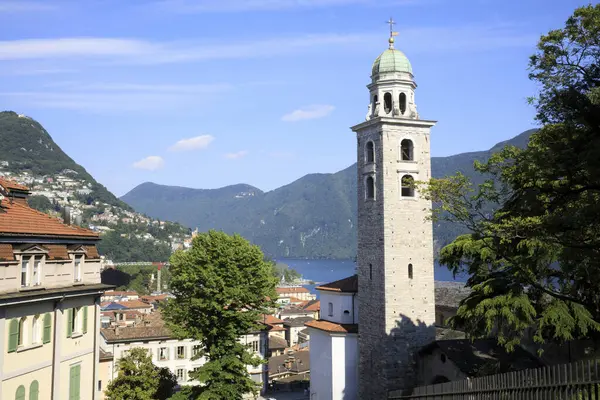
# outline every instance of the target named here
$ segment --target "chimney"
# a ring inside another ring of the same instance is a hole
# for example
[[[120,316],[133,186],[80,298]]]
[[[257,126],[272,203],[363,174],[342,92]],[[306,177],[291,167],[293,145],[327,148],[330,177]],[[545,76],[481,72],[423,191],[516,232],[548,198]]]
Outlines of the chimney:
[[[71,209],[69,206],[65,206],[63,209],[62,215],[64,223],[67,225],[71,225]]]
[[[121,329],[119,325],[115,326],[115,335],[118,337],[120,334],[120,329]]]

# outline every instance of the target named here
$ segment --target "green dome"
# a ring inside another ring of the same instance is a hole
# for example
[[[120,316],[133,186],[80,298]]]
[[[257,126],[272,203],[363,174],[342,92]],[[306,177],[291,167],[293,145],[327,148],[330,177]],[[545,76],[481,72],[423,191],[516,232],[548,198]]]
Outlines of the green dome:
[[[372,76],[383,73],[403,72],[412,74],[412,68],[409,60],[402,51],[395,49],[386,49],[375,61],[372,70]]]

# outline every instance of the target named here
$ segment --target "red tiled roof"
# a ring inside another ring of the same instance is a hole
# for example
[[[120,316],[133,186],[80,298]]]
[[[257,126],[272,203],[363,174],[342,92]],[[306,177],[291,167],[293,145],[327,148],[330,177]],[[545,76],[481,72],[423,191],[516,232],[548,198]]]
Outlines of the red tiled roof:
[[[286,330],[283,326],[277,325],[266,324],[270,329],[268,330],[273,331],[286,331]]]
[[[22,191],[29,191],[28,187],[17,183],[17,182],[0,177],[0,186],[2,186],[9,191],[13,190]]]
[[[264,314],[263,315],[262,319],[261,317],[261,322],[272,325],[275,324],[283,324],[284,321],[272,315]]]
[[[122,305],[127,308],[131,309],[136,308],[152,308],[152,306],[140,300],[132,300],[130,301],[125,301],[117,303],[118,304]]]
[[[329,283],[316,287],[316,289],[320,290],[338,292],[343,292],[354,293],[358,292],[358,282],[357,275],[353,275],[353,276]]]
[[[11,244],[0,244],[0,260],[7,261],[13,261],[14,257],[13,248]]]
[[[308,302],[306,303],[308,304],[303,305],[303,309],[306,311],[320,311],[320,301],[318,300],[313,300]]]
[[[305,326],[328,332],[337,333],[358,333],[358,324],[342,324],[334,323],[329,321],[321,320],[314,320],[306,323]]]
[[[96,239],[100,236],[93,231],[79,227],[67,225],[55,218],[24,205],[4,199],[0,204],[0,236],[8,236],[13,235],[24,236],[22,235],[36,236],[83,237],[91,239]]]
[[[162,294],[160,295],[147,295],[141,296],[142,301],[150,303],[153,302],[157,302],[165,300],[169,297],[168,296],[167,294]]]
[[[303,287],[277,287],[276,290],[278,294],[284,294],[303,293],[309,293],[311,292],[307,289]]]
[[[69,258],[66,245],[60,245],[48,244],[43,246],[49,250],[49,254],[48,255],[50,260],[68,260]]]
[[[90,259],[99,259],[100,257],[96,246],[86,246],[86,257]]]

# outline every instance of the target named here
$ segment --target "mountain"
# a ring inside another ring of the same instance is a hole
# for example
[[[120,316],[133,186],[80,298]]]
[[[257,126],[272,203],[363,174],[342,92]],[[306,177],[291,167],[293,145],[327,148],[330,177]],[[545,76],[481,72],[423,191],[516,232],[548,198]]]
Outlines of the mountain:
[[[262,247],[263,251],[275,257],[340,258],[354,258],[356,251],[356,219],[357,199],[356,164],[334,174],[309,174],[287,185],[269,192],[264,192],[257,188],[243,184],[210,190],[168,186],[144,182],[120,198],[138,211],[156,218],[172,220],[190,227],[196,227],[201,231],[216,229],[231,233],[236,232]],[[474,160],[486,161],[491,153],[509,144],[525,148],[529,137],[534,130],[529,130],[486,151],[462,153],[450,157],[432,157],[432,176],[442,177],[459,171],[479,182],[484,179],[473,170]],[[438,245],[443,245],[462,232],[460,227],[443,223],[434,225],[434,236]]]
[[[28,186],[32,192],[28,202],[31,207],[58,217],[68,208],[73,221],[103,234],[99,249],[100,253],[115,261],[167,261],[174,247],[183,246],[190,235],[189,229],[177,224],[156,220],[135,212],[131,207],[119,199],[93,178],[86,170],[67,155],[54,141],[40,123],[27,116],[10,111],[0,112],[0,175]]]
[[[2,111],[0,115],[0,165],[0,170],[6,174],[28,175],[32,177],[39,176],[49,176],[58,175],[66,171],[68,175],[76,176],[89,183],[93,199],[127,210],[132,210],[130,206],[120,200],[94,179],[89,173],[66,154],[54,141],[41,124],[27,116],[10,111]]]

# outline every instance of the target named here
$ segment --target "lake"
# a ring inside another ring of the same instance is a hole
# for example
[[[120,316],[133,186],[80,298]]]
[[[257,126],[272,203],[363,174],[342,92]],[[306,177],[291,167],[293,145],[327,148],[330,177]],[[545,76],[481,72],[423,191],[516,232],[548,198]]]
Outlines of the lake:
[[[296,259],[283,258],[275,260],[285,264],[299,272],[305,279],[315,281],[316,285],[305,285],[312,293],[316,293],[315,287],[320,284],[332,282],[355,274],[355,270],[356,266],[353,260],[310,259]],[[454,281],[465,282],[467,277],[458,277],[454,279],[451,272],[445,267],[441,267],[436,263],[434,271],[434,278],[438,281]]]

